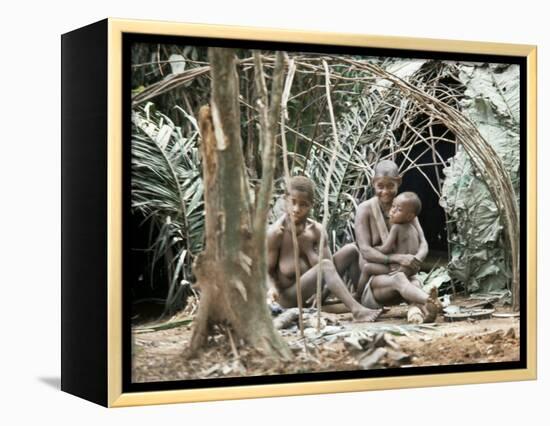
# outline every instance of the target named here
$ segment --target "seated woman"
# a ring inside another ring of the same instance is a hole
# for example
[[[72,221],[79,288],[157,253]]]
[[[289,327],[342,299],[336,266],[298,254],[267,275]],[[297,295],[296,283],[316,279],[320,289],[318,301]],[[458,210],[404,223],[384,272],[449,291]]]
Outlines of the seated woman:
[[[274,223],[270,227],[268,231],[268,271],[271,283],[278,294],[278,302],[285,308],[297,306],[297,292],[295,278],[294,247],[292,241],[290,219],[295,223],[298,243],[301,291],[303,300],[307,300],[316,292],[318,268],[321,270],[322,287],[327,289],[338,298],[351,312],[356,321],[374,321],[380,313],[380,309],[372,309],[364,307],[354,299],[342,280],[341,275],[348,272],[353,281],[357,283],[360,273],[359,266],[359,253],[354,244],[347,244],[332,257],[329,250],[326,237],[322,253],[322,259],[319,259],[319,247],[321,236],[322,226],[308,217],[313,203],[314,189],[312,181],[302,175],[291,178],[290,187],[290,193],[286,195],[286,201],[289,205],[290,216],[285,213]]]
[[[408,318],[412,322],[430,322],[434,321],[440,308],[436,293],[429,295],[421,289],[420,283],[414,274],[419,271],[421,261],[427,256],[428,246],[422,229],[416,216],[410,218],[409,234],[414,236],[414,244],[404,250],[390,251],[384,244],[390,236],[390,212],[394,203],[401,180],[397,166],[393,161],[385,160],[376,165],[373,181],[375,196],[363,202],[358,206],[356,215],[355,230],[358,246],[362,257],[366,264],[363,268],[362,280],[359,284],[360,290],[357,295],[365,306],[372,309],[399,304],[405,302],[411,305]],[[385,273],[379,274],[373,270],[376,264],[393,265],[391,274]]]

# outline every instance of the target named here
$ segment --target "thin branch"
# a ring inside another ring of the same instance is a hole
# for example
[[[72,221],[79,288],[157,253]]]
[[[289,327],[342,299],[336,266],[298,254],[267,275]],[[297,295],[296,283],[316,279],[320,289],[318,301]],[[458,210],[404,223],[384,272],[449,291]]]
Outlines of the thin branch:
[[[283,163],[285,175],[285,183],[287,194],[290,194],[290,175],[288,161],[288,154],[285,130],[285,123],[287,111],[287,103],[296,67],[292,58],[289,62],[289,69],[283,93],[281,109],[281,134],[283,153]],[[295,272],[295,282],[297,298],[297,302],[299,313],[299,324],[301,339],[305,338],[304,332],[303,313],[303,300],[301,284],[301,274],[299,256],[299,250],[297,238],[296,224],[292,220],[289,203],[286,203],[287,215],[287,220],[290,224],[291,230],[293,249]]]
[[[255,232],[260,241],[264,241],[267,215],[273,187],[273,178],[275,166],[276,130],[281,107],[281,100],[283,89],[284,57],[280,51],[277,55],[277,59],[272,81],[271,96],[271,104],[268,108],[268,100],[267,91],[260,53],[256,50],[254,53],[256,88],[259,94],[258,107],[262,132],[262,178],[255,210],[254,225]]]
[[[325,178],[325,182],[323,202],[323,214],[322,229],[319,246],[319,262],[321,262],[323,258],[323,253],[325,242],[325,231],[328,223],[329,211],[328,196],[329,198],[331,176],[334,170],[337,157],[340,147],[331,99],[330,81],[328,65],[324,60],[323,64],[325,71],[326,99],[332,126],[332,134],[334,141],[334,146],[332,150],[332,154],[328,172]],[[322,268],[319,265],[317,272],[316,300],[317,312],[317,331],[320,332],[321,322],[322,294],[321,281]]]

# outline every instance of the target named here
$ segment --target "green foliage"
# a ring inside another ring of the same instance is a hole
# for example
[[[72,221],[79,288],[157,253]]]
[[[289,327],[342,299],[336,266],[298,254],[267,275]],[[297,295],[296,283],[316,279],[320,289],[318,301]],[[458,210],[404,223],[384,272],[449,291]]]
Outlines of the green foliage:
[[[331,77],[331,94],[340,145],[335,169],[330,177],[328,235],[332,251],[354,240],[353,217],[357,203],[368,197],[374,164],[384,158],[399,159],[401,172],[414,168],[419,169],[437,194],[443,193],[441,203],[449,216],[452,229],[449,238],[452,258],[450,276],[466,283],[470,291],[478,288],[480,282],[505,282],[509,270],[502,264],[502,231],[498,219],[499,215],[481,179],[474,174],[464,153],[460,150],[445,171],[446,179],[442,189],[443,175],[433,183],[433,168],[438,174],[444,163],[436,154],[436,143],[454,143],[454,136],[445,131],[434,132],[436,125],[445,128],[444,123],[433,122],[389,81],[377,77],[361,67],[361,61],[373,63],[467,114],[479,127],[481,132],[497,149],[510,171],[516,189],[518,184],[518,149],[516,87],[509,87],[516,78],[508,69],[458,65],[448,62],[400,59],[358,58],[344,56],[323,58],[328,61]],[[209,85],[205,49],[169,46],[159,49],[151,45],[138,47],[132,62],[140,71],[133,80],[133,94],[154,93],[170,82],[170,90],[155,96],[152,103],[134,105],[132,120],[132,209],[151,220],[151,270],[162,259],[168,267],[171,282],[167,283],[166,312],[173,310],[192,277],[191,265],[196,254],[202,249],[204,220],[203,189],[198,148],[199,136],[195,114],[200,106],[209,102]],[[289,101],[286,133],[292,174],[305,174],[315,182],[317,194],[312,217],[321,222],[322,198],[334,144],[326,101],[325,75],[318,55],[292,54],[298,66]],[[250,51],[238,51],[243,150],[252,192],[262,175],[260,156],[258,117]],[[272,204],[272,219],[283,211],[281,198],[283,191],[282,166],[278,164]],[[423,165],[410,155],[412,146],[424,145],[427,152],[433,152],[434,163]],[[176,55],[184,64],[174,76],[168,67],[170,55]],[[269,54],[264,57],[265,71],[269,80],[273,63]]]
[[[353,216],[357,202],[364,193],[364,189],[370,185],[370,179],[372,175],[372,166],[379,158],[381,151],[377,147],[384,146],[394,138],[388,123],[390,119],[391,108],[386,101],[387,96],[374,91],[368,97],[358,96],[355,103],[349,108],[349,112],[342,114],[337,124],[340,149],[335,167],[330,178],[329,205],[330,217],[327,223],[334,248],[339,247],[350,241],[354,241],[353,226]],[[324,144],[318,144],[313,148],[311,157],[305,167],[305,172],[315,183],[318,203],[322,203],[323,193],[330,162],[331,152],[329,148],[332,144],[331,135],[327,135]]]
[[[464,283],[468,291],[474,292],[478,291],[487,292],[505,288],[511,276],[510,265],[506,265],[503,238],[503,229],[500,219],[500,213],[491,196],[484,181],[474,170],[468,157],[460,148],[457,154],[444,171],[446,177],[440,202],[447,212],[451,229],[450,247],[451,255],[449,270],[451,277]],[[485,139],[493,146],[510,175],[515,192],[519,195],[519,67],[514,65],[476,64],[461,67],[460,77],[467,89],[462,102],[463,112],[474,122]]]
[[[190,280],[191,265],[195,254],[202,250],[204,221],[203,190],[197,144],[198,132],[194,119],[190,117],[195,131],[185,138],[179,129],[166,116],[159,112],[151,112],[152,104],[148,104],[145,108],[134,110],[132,117],[132,209],[139,212],[149,220],[153,228],[150,249],[152,255],[151,270],[159,260],[164,260],[172,274],[166,298],[166,308],[169,310],[179,298],[185,286]]]

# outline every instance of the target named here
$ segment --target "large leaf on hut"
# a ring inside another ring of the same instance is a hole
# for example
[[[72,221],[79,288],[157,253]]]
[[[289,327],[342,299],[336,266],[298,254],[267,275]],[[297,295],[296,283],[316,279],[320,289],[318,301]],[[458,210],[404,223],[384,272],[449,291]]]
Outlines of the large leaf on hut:
[[[441,204],[449,216],[451,260],[449,266],[449,272],[452,277],[464,283],[468,291],[486,292],[507,287],[511,276],[510,267],[505,261],[504,243],[499,211],[494,203],[485,183],[473,168],[468,157],[460,147],[456,155],[444,172],[446,176],[442,191]],[[467,66],[461,66],[460,79],[466,88],[462,103],[463,113],[475,123],[483,137],[491,144],[505,165],[517,195],[519,190],[519,68],[515,65],[489,64],[472,64]]]

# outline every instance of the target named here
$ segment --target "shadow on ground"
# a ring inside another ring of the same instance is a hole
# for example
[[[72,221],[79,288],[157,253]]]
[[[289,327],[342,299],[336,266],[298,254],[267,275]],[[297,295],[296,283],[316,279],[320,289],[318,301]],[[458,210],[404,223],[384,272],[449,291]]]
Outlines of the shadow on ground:
[[[38,380],[43,383],[57,390],[60,390],[61,381],[60,377],[39,377]]]

